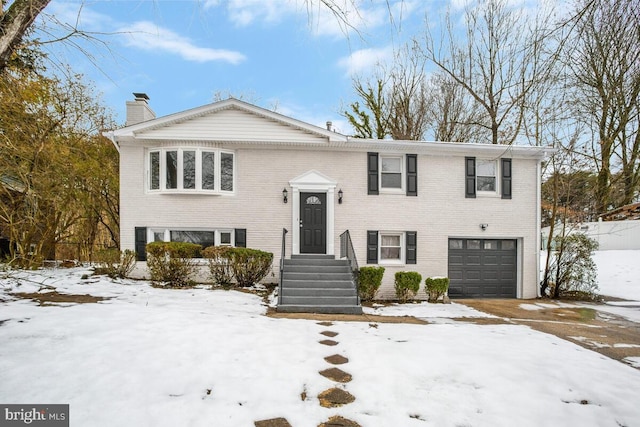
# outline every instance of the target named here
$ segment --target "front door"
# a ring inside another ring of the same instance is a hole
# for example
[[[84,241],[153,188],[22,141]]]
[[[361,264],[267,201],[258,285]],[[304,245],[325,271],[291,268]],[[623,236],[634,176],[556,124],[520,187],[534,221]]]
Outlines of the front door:
[[[326,218],[327,214],[326,199],[326,193],[306,193],[300,192],[300,253],[321,254],[326,254]]]

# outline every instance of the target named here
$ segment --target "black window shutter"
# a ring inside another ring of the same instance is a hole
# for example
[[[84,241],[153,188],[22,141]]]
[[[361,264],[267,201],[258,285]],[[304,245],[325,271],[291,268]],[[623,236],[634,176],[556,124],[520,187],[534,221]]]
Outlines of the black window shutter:
[[[378,260],[378,231],[367,231],[367,264],[377,264]]]
[[[465,198],[476,198],[476,173],[475,171],[476,161],[475,157],[465,157]]]
[[[378,170],[378,153],[372,152],[367,153],[368,163],[368,195],[379,195]]]
[[[147,233],[147,227],[135,227],[135,250],[137,257],[137,261],[146,261],[146,255]]]
[[[407,178],[407,183],[406,196],[417,196],[417,185],[418,187],[417,178],[417,154],[406,154],[407,164],[407,173],[406,180]]]
[[[406,245],[406,255],[405,264],[417,264],[417,231],[405,231]]]
[[[512,159],[501,159],[501,172],[502,180],[501,184],[502,194],[502,199],[512,199]]]
[[[246,247],[247,242],[246,241],[246,229],[235,229],[235,247]]]

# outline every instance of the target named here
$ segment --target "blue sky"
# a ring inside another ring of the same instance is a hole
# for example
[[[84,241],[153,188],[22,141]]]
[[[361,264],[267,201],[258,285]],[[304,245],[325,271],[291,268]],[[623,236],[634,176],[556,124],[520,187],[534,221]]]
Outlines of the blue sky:
[[[422,31],[425,16],[434,16],[449,5],[449,0],[424,1],[362,0],[357,13],[350,10],[350,21],[357,30],[347,29],[315,0],[97,0],[75,1],[53,0],[45,10],[44,20],[51,17],[94,34],[101,42],[76,41],[91,55],[92,60],[67,44],[47,45],[48,53],[58,62],[68,64],[94,82],[106,105],[112,109],[119,123],[125,120],[125,101],[133,99],[132,92],[143,92],[149,94],[151,106],[159,117],[212,102],[216,93],[243,97],[253,103],[320,126],[330,119],[338,131],[349,132],[345,120],[339,114],[341,107],[355,100],[351,79],[354,74],[366,74],[377,61],[390,59],[395,46]]]

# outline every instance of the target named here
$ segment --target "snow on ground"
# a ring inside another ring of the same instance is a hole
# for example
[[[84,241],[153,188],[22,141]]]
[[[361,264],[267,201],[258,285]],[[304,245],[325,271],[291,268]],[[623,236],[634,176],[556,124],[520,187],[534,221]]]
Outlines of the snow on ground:
[[[611,250],[607,251],[596,251],[593,257],[598,269],[598,276],[599,292],[604,295],[631,300],[640,301],[640,250]]]
[[[432,322],[438,319],[454,318],[495,317],[461,304],[457,304],[454,302],[450,304],[431,304],[425,301],[420,302],[403,304],[394,304],[386,305],[376,304],[372,307],[363,307],[363,311],[367,314],[390,316],[411,316],[422,319],[427,319]]]
[[[86,269],[33,271],[24,278],[55,286],[60,293],[87,294],[112,298],[95,304],[72,304],[41,306],[29,300],[11,298],[7,292],[34,292],[39,286],[11,278],[0,281],[0,349],[0,403],[69,403],[72,426],[252,426],[254,421],[284,416],[294,427],[316,426],[336,414],[353,420],[364,426],[604,426],[640,426],[640,407],[635,396],[640,395],[640,371],[556,337],[516,325],[478,325],[459,323],[421,325],[338,322],[327,328],[315,321],[268,318],[261,298],[245,293],[207,289],[169,290],[150,287],[147,281],[114,283],[104,278],[81,279]],[[353,375],[353,381],[341,386],[357,397],[354,403],[334,409],[320,407],[316,395],[337,385],[317,373],[332,366],[322,359],[336,352],[348,358],[350,362],[339,367]],[[407,314],[418,310],[419,317],[461,317],[462,307],[436,305],[434,313],[421,304],[407,306]],[[335,348],[318,344],[326,328],[339,333]]]

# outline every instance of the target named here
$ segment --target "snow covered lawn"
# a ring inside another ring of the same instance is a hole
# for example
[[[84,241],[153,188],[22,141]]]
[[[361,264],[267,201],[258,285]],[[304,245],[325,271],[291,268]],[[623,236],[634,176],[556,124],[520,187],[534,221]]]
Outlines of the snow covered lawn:
[[[274,319],[263,315],[267,309],[258,296],[233,291],[189,290],[164,290],[150,287],[147,282],[114,283],[104,278],[80,279],[87,269],[30,272],[27,278],[55,286],[60,293],[87,294],[111,298],[97,303],[40,305],[30,300],[10,298],[8,292],[37,292],[37,285],[12,279],[0,280],[0,353],[0,403],[69,403],[71,426],[253,426],[254,421],[284,416],[295,427],[316,426],[336,414],[370,427],[381,426],[640,426],[640,371],[550,335],[540,333],[522,325],[476,325],[445,320],[450,317],[483,315],[456,304],[448,306],[420,304],[421,317],[436,319],[436,324],[423,325],[341,322],[326,327],[309,320]],[[337,384],[317,373],[331,367],[323,358],[337,352],[350,360],[339,367],[353,376],[353,381],[340,386],[356,397],[355,403],[329,410],[318,405],[317,394]],[[319,344],[325,330],[337,331],[338,346],[330,347]]]
[[[598,269],[598,275],[599,293],[610,296],[631,300],[640,301],[640,250],[612,250],[608,251],[596,251],[593,257]]]

